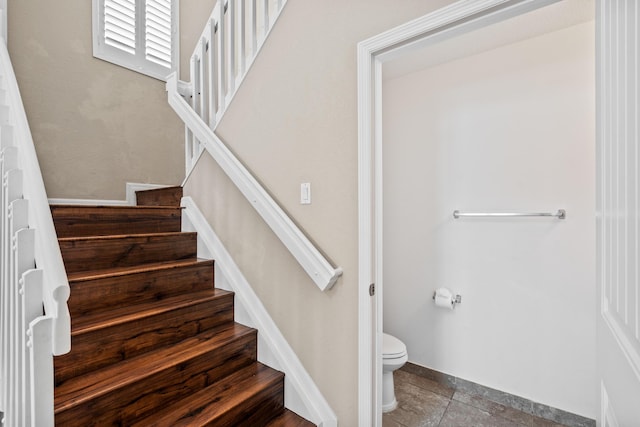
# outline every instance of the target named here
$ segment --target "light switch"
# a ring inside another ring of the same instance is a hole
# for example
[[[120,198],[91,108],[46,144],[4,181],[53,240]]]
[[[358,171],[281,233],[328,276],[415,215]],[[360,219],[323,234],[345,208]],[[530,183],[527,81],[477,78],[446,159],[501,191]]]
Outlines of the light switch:
[[[311,204],[311,194],[310,183],[302,183],[300,187],[300,203],[303,204]]]

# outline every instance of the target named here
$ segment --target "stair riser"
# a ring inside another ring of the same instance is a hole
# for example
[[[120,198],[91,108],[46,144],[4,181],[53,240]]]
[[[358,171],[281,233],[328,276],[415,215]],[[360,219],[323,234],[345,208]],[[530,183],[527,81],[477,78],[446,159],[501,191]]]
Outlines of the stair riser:
[[[180,203],[183,193],[182,187],[172,187],[168,188],[165,188],[150,190],[136,192],[136,200],[138,206],[180,206]]]
[[[92,270],[129,266],[146,263],[161,262],[195,257],[197,252],[196,233],[181,233],[168,235],[147,235],[116,238],[97,238],[59,239],[60,246],[67,273]]]
[[[159,347],[170,345],[197,334],[233,321],[233,295],[227,294],[210,301],[133,321],[82,333],[72,335],[72,352],[55,359],[55,373],[56,385],[60,385],[65,381],[71,378],[141,354]]]
[[[91,207],[52,206],[51,209],[58,238],[69,237],[153,233],[181,231],[181,208],[168,208]]]
[[[256,357],[256,335],[252,333],[213,351],[201,355],[179,365],[164,370],[132,384],[114,390],[90,401],[67,410],[56,413],[56,424],[63,426],[115,426],[128,425],[162,407],[190,395],[223,377],[255,361]]]
[[[128,275],[109,277],[87,280],[70,281],[71,292],[68,304],[72,317],[99,312],[127,304],[138,304],[154,301],[173,296],[211,289],[214,285],[214,273],[213,262],[209,261],[177,268],[147,271]]]

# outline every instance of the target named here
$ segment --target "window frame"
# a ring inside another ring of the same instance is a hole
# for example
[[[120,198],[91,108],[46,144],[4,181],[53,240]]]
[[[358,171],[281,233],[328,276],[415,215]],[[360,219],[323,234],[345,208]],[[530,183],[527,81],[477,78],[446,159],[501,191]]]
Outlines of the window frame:
[[[145,20],[145,0],[136,0],[136,16],[135,20],[136,36],[136,43],[135,54],[131,54],[116,47],[110,45],[105,42],[104,0],[92,0],[92,22],[93,56],[97,58],[165,82],[170,74],[179,70],[179,15],[179,0],[171,0],[171,68],[169,69],[145,58],[144,32]]]

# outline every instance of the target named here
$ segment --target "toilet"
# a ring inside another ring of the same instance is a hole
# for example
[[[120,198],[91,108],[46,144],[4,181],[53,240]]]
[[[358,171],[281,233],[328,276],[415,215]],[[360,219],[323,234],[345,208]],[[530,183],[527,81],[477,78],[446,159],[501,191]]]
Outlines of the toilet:
[[[388,412],[393,411],[398,405],[395,395],[393,372],[403,366],[408,361],[408,356],[405,344],[394,336],[384,333],[383,332],[382,355],[383,359],[382,396],[382,412]]]

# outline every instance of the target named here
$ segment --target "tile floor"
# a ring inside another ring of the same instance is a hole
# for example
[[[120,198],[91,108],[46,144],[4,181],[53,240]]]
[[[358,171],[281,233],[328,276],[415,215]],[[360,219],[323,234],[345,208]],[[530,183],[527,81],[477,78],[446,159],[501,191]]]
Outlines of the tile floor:
[[[561,425],[502,405],[480,397],[462,392],[417,375],[405,371],[401,369],[394,372],[396,396],[399,403],[398,408],[391,412],[383,414],[383,427],[425,427],[429,426],[448,427],[505,427],[518,426],[541,427],[556,427]]]

